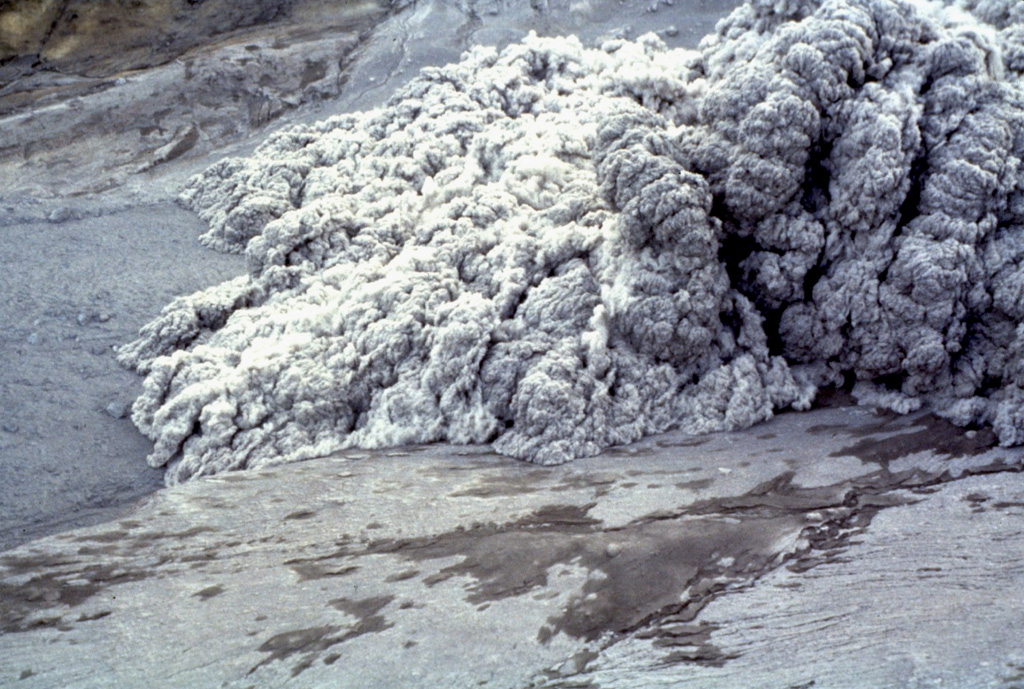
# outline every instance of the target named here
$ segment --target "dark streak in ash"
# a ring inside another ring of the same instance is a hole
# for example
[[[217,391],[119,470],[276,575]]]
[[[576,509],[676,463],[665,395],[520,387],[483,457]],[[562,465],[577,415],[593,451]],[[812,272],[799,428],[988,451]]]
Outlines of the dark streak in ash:
[[[330,606],[356,619],[356,624],[345,629],[340,626],[328,625],[296,629],[274,635],[261,644],[258,650],[269,655],[248,671],[250,676],[260,668],[278,660],[284,660],[296,655],[301,656],[298,663],[291,668],[291,676],[296,677],[311,666],[326,650],[366,634],[382,632],[394,625],[379,613],[393,600],[393,596],[386,595],[364,599],[339,598],[329,602]],[[333,653],[324,658],[324,663],[330,665],[340,657]]]

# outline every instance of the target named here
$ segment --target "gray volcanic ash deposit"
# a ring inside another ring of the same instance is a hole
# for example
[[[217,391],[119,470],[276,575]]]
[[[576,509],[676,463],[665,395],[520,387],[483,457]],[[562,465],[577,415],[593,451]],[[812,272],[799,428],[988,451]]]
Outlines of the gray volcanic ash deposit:
[[[900,0],[751,0],[723,21],[697,52],[669,50],[654,36],[587,49],[574,40],[531,37],[502,51],[474,48],[459,64],[426,70],[383,108],[277,133],[249,159],[227,159],[191,181],[183,199],[210,224],[204,242],[220,250],[246,252],[250,275],[173,302],[120,356],[147,378],[132,419],[156,444],[150,463],[168,466],[168,481],[326,454],[339,449],[437,441],[492,444],[500,452],[537,463],[559,463],[676,426],[693,433],[742,428],[769,418],[779,408],[807,408],[820,386],[849,382],[862,401],[904,411],[925,406],[959,424],[991,424],[1003,445],[1024,444],[1024,95],[1024,24],[1017,0],[969,0],[958,6]]]

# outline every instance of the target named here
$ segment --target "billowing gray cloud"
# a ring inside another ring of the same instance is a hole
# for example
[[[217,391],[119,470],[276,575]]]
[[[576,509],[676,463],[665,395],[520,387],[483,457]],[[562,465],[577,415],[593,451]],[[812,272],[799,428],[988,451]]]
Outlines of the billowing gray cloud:
[[[529,38],[502,51],[477,48],[456,65],[427,69],[384,107],[274,134],[251,158],[225,160],[191,181],[182,198],[210,224],[203,241],[216,249],[246,252],[250,275],[172,303],[120,356],[147,377],[132,419],[156,444],[150,463],[169,466],[168,481],[325,454],[346,447],[378,447],[418,442],[492,443],[503,454],[541,463],[559,463],[675,426],[697,433],[746,427],[785,407],[807,408],[819,386],[846,381],[864,401],[904,411],[924,405],[960,424],[991,424],[1004,444],[1024,443],[1024,261],[1024,97],[1020,88],[1024,34],[1019,2],[964,0],[957,7],[901,0],[751,0],[719,25],[697,52],[669,50],[652,36],[585,49],[576,40]]]

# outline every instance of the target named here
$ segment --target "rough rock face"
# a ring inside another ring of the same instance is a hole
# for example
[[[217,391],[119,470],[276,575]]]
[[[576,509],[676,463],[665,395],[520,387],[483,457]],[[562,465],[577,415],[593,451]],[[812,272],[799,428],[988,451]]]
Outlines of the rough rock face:
[[[265,0],[39,0],[32,2],[0,2],[0,129],[0,174],[8,199],[75,197],[126,186],[133,176],[178,160],[197,156],[243,137],[293,109],[337,96],[345,81],[345,69],[363,34],[386,19],[394,6],[386,0],[291,0],[284,2]]]
[[[1022,32],[1014,2],[965,2],[988,26],[957,8],[898,0],[771,1],[752,0],[724,20],[698,53],[668,50],[654,36],[585,50],[576,40],[530,38],[501,52],[476,48],[457,65],[427,70],[384,108],[278,133],[248,160],[228,159],[191,181],[183,199],[211,224],[204,240],[216,249],[246,252],[250,275],[172,303],[120,357],[148,377],[132,418],[157,443],[150,463],[171,464],[170,483],[213,472],[326,454],[338,449],[442,440],[492,444],[503,453],[541,463],[558,463],[675,426],[694,433],[746,427],[785,407],[806,408],[819,385],[855,381],[861,399],[903,411],[926,405],[958,423],[991,423],[1004,444],[1024,443],[1024,331],[1020,331],[1024,247],[1024,100],[1020,87]]]
[[[203,45],[237,30],[287,19],[296,23],[317,12],[324,12],[323,3],[299,0],[7,0],[0,4],[0,64],[12,60],[30,61],[38,68],[85,76],[103,77],[125,70],[154,66],[172,60],[192,48]],[[347,4],[343,2],[328,2],[334,5]]]

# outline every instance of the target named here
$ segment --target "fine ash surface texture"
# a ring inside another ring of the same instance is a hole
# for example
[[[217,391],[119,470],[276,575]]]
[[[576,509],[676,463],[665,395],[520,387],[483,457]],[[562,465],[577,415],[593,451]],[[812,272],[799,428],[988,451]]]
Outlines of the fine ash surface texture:
[[[120,357],[147,377],[132,419],[155,442],[152,465],[168,465],[167,481],[326,454],[340,449],[438,441],[491,444],[502,453],[540,463],[559,463],[676,426],[693,433],[742,428],[771,417],[776,409],[809,407],[819,386],[847,382],[862,401],[906,412],[924,406],[960,424],[991,424],[1003,445],[1024,444],[1024,128],[1024,16],[1017,0],[966,0],[958,5],[898,0],[751,0],[723,21],[697,52],[668,49],[654,36],[587,49],[574,39],[529,38],[502,51],[477,47],[455,66],[427,69],[384,107],[274,134],[250,159],[227,159],[191,181],[182,198],[210,225],[208,246],[247,254],[249,275],[173,302]]]

